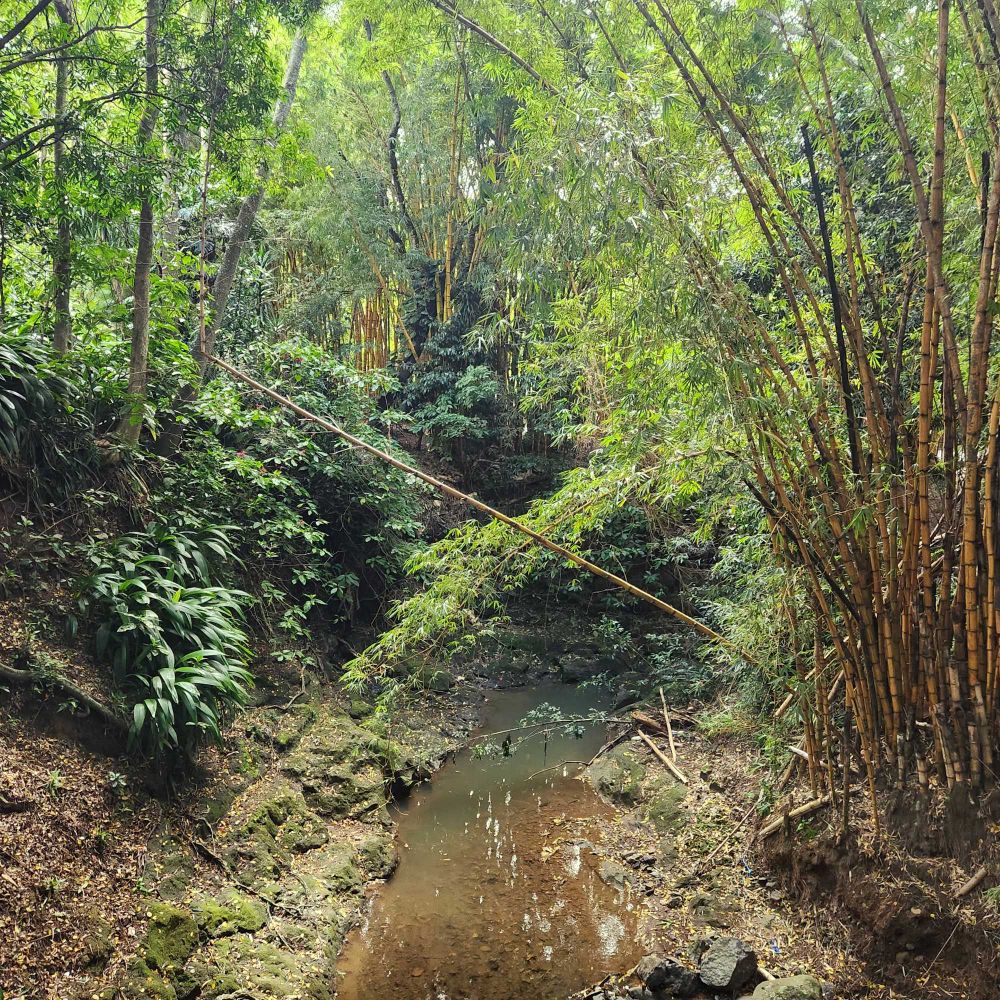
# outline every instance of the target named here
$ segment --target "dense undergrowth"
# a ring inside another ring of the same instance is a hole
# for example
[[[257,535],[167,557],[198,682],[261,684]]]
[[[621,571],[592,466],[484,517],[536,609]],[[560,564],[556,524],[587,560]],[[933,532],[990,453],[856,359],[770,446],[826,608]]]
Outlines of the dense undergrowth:
[[[116,706],[130,721],[130,738],[151,754],[188,753],[205,738],[219,739],[222,719],[247,698],[252,653],[316,670],[321,636],[349,624],[366,604],[375,607],[400,571],[403,557],[419,530],[420,495],[413,482],[260,400],[245,396],[223,378],[212,382],[193,405],[174,413],[169,405],[192,372],[190,354],[179,344],[156,357],[155,380],[163,408],[148,407],[144,449],[124,449],[111,436],[125,386],[108,362],[108,342],[78,347],[70,364],[23,334],[10,334],[0,342],[0,456],[5,499],[2,507],[3,589],[8,598],[55,587],[68,637],[91,651],[110,681]],[[283,386],[305,404],[385,447],[393,447],[379,431],[372,397],[383,387],[305,343],[290,341],[249,353],[245,361],[270,383]],[[170,455],[156,454],[161,425],[177,418],[185,424]],[[55,607],[46,627],[61,627]]]

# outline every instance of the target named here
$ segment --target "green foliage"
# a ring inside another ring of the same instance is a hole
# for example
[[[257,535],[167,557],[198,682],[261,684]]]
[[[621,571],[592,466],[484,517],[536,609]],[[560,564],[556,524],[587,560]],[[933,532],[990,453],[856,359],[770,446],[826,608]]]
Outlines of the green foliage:
[[[498,521],[468,522],[434,545],[415,551],[406,567],[422,583],[423,589],[393,606],[389,614],[394,624],[370,648],[346,666],[346,683],[362,688],[371,677],[402,669],[417,670],[428,655],[449,657],[472,645],[477,635],[488,634],[492,626],[488,619],[503,612],[505,595],[515,593],[539,579],[574,588],[582,571]],[[667,511],[687,495],[684,476],[674,463],[632,469],[604,463],[596,456],[590,465],[565,474],[560,488],[552,495],[533,502],[521,521],[527,526],[580,553],[596,555],[606,526],[615,522],[624,507],[656,505]]]
[[[95,652],[100,660],[111,665],[118,682],[134,699],[130,740],[152,753],[189,752],[205,738],[221,740],[221,721],[228,711],[244,702],[251,677],[244,665],[250,652],[242,625],[244,593],[210,583],[233,554],[225,531],[211,526],[193,526],[191,518],[186,526],[170,527],[154,523],[146,532],[128,534],[92,552],[93,573],[80,583],[78,605],[96,624]]]
[[[22,491],[35,502],[64,497],[71,492],[90,474],[96,462],[93,438],[85,434],[88,429],[81,380],[73,377],[57,363],[50,350],[25,333],[9,332],[0,335],[0,480]]]
[[[351,620],[363,602],[373,600],[400,573],[405,552],[419,531],[419,494],[412,478],[347,446],[267,400],[245,396],[228,380],[218,379],[207,388],[194,407],[200,429],[192,428],[184,460],[168,468],[158,500],[165,509],[201,506],[238,513],[242,519],[239,550],[244,560],[244,580],[256,598],[255,612],[263,626],[276,629],[275,650],[301,649],[310,642],[312,626],[321,620],[327,627]],[[247,351],[243,363],[266,383],[280,388],[301,404],[383,449],[395,448],[375,427],[380,418],[373,399],[393,383],[380,373],[364,376],[305,341],[286,340],[274,345],[256,345]]]

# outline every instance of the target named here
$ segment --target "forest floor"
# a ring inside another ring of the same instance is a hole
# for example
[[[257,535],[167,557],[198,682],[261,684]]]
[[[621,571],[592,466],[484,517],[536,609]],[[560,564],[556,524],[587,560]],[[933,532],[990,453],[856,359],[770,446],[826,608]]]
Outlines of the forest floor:
[[[230,727],[225,750],[207,748],[191,776],[171,791],[122,750],[121,741],[56,697],[16,689],[0,695],[0,981],[6,1000],[142,997],[224,997],[248,988],[263,996],[332,997],[340,943],[365,905],[370,884],[390,876],[396,861],[392,825],[386,812],[385,774],[393,771],[399,788],[422,779],[465,741],[489,688],[564,679],[567,654],[579,664],[581,625],[554,608],[550,623],[527,614],[486,653],[461,665],[466,682],[421,696],[394,720],[391,733],[375,733],[365,705],[352,704],[331,683],[316,681],[302,693],[298,671],[282,667],[260,678],[256,703]],[[776,976],[808,971],[829,982],[841,997],[994,997],[996,948],[992,914],[979,892],[953,898],[983,860],[979,854],[958,862],[917,856],[864,835],[844,842],[831,809],[763,842],[755,838],[757,788],[768,777],[759,744],[750,734],[709,737],[681,720],[674,728],[678,765],[690,782],[684,788],[636,735],[593,764],[587,778],[617,810],[595,845],[604,879],[623,888],[642,908],[643,949],[685,959],[694,943],[709,933],[737,936],[754,947],[761,965]],[[27,608],[7,606],[0,656],[9,657],[23,644]],[[76,662],[74,677],[96,695],[102,692],[94,664]],[[65,665],[67,648],[33,637],[33,645]],[[863,797],[854,806],[862,830],[866,829]],[[600,649],[582,650],[600,663]]]

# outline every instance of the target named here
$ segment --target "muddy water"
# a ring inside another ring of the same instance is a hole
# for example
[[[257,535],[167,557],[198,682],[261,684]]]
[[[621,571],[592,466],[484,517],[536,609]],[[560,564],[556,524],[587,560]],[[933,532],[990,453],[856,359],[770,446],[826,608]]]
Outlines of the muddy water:
[[[367,921],[350,935],[339,969],[338,999],[343,1000],[564,1000],[569,994],[635,962],[640,952],[635,942],[636,906],[627,889],[611,888],[597,876],[600,860],[590,848],[609,812],[586,783],[574,779],[578,764],[542,771],[565,760],[588,760],[606,738],[603,725],[589,724],[580,735],[557,731],[516,742],[510,757],[461,755],[397,809],[400,865],[392,879],[379,890]],[[492,693],[484,721],[484,733],[510,728],[541,702],[556,706],[562,716],[584,715],[597,705],[595,692],[568,686]]]

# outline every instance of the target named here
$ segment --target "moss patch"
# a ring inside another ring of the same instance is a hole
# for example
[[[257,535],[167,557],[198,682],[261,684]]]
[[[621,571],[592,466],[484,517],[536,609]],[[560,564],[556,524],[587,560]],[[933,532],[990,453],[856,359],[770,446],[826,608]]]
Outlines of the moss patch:
[[[651,797],[645,812],[646,818],[661,834],[674,833],[683,827],[688,820],[682,804],[686,796],[686,788],[678,783],[671,783],[665,780]]]
[[[221,899],[207,897],[197,902],[194,907],[194,914],[198,927],[211,938],[223,937],[240,932],[253,933],[259,930],[265,925],[267,918],[264,907],[244,895],[231,890]]]
[[[198,927],[191,913],[185,909],[165,903],[154,903],[150,908],[150,922],[142,952],[145,963],[152,970],[169,971],[181,968],[195,948],[198,940]]]

